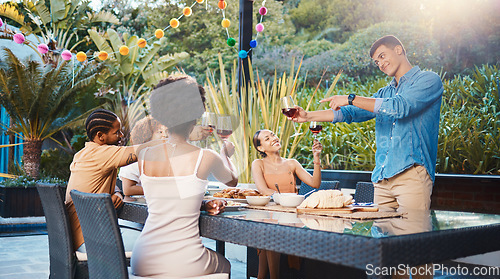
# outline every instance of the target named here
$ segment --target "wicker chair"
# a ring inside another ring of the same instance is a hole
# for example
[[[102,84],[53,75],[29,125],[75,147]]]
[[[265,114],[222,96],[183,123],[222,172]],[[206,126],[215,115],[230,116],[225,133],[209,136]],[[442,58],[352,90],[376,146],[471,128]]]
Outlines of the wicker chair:
[[[109,194],[93,194],[80,192],[76,190],[72,190],[70,194],[75,205],[80,222],[86,245],[87,252],[89,260],[89,273],[91,278],[146,278],[132,275],[127,268],[127,260],[125,254],[123,242],[118,224],[117,214]],[[191,278],[222,279],[230,278],[228,274],[213,274]]]
[[[320,188],[319,186],[318,190],[322,190],[337,189],[338,191],[339,185],[339,181],[321,181]],[[302,195],[303,195],[313,190],[315,190],[316,189],[312,187],[303,182],[302,182],[299,190],[299,194]]]
[[[64,204],[65,191],[66,189],[63,185],[45,184],[40,183],[36,185],[42,204],[45,216],[47,226],[49,245],[50,269],[50,274],[49,278],[53,279],[66,278],[88,278],[87,255],[79,252],[75,253],[72,240],[72,235],[69,221],[69,217]]]
[[[370,182],[357,182],[354,197],[355,202],[360,203],[364,203],[373,202],[374,200],[374,187],[372,183]]]

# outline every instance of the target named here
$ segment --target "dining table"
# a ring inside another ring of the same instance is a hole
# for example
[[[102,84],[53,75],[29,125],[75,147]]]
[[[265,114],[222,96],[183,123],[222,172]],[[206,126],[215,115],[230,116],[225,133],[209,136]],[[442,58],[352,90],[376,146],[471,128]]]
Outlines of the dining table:
[[[400,212],[400,216],[390,218],[362,219],[353,219],[347,214],[341,217],[332,217],[274,211],[263,209],[253,209],[245,206],[230,208],[219,215],[209,215],[202,211],[199,220],[200,236],[217,240],[217,251],[224,253],[224,243],[228,242],[254,248],[274,251],[285,254],[361,271],[368,278],[390,278],[391,272],[399,268],[408,270],[412,267],[500,250],[500,215],[466,212],[435,210],[424,211],[400,209],[382,209]],[[144,225],[148,214],[146,202],[143,200],[126,202],[117,217]]]

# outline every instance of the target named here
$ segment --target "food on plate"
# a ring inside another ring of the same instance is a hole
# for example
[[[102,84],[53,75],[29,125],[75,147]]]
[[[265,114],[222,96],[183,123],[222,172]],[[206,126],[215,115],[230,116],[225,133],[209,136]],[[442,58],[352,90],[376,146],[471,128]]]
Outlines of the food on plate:
[[[226,207],[244,206],[248,206],[247,205],[239,202],[229,201],[227,201]]]
[[[220,191],[213,194],[213,197],[224,198],[225,198],[246,199],[246,196],[263,196],[256,190],[252,189],[232,188],[227,188],[225,189]]]
[[[352,196],[344,196],[342,192],[338,190],[321,190],[313,193],[300,204],[299,207],[304,208],[317,208],[321,209],[336,208],[340,208],[344,207],[353,203],[353,199]]]

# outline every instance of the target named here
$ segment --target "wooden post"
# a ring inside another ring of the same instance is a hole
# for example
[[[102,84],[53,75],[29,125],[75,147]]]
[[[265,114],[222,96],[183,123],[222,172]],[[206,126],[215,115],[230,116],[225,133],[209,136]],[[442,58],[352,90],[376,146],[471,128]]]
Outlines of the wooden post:
[[[243,50],[248,51],[250,48],[250,41],[252,40],[253,30],[253,0],[240,0],[239,19],[239,51]],[[252,52],[248,53],[248,57],[244,59],[238,58],[238,92],[241,94],[240,90],[244,80],[247,84],[250,80],[249,65],[248,61],[251,60]]]

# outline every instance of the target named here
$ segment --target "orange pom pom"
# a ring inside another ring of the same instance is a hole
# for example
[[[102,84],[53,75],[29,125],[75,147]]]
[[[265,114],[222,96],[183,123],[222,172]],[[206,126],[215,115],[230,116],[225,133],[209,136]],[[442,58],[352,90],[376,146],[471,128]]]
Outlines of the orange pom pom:
[[[87,59],[87,55],[83,52],[82,53],[81,51],[77,53],[76,56],[76,57],[79,62],[83,62]]]
[[[219,1],[218,5],[219,9],[225,9],[227,5],[226,1]]]
[[[157,29],[155,32],[155,37],[159,39],[163,37],[164,35],[164,31],[161,29]]]
[[[191,16],[192,12],[192,9],[189,7],[185,7],[184,9],[183,7],[183,12],[184,16]]]
[[[129,54],[129,50],[128,46],[123,45],[123,47],[122,45],[119,49],[120,54],[124,56],[125,56]]]
[[[176,18],[172,18],[174,19],[171,19],[169,23],[172,28],[177,28],[179,26],[179,22]]]
[[[201,3],[205,2],[203,1],[205,0],[196,0],[196,2]]]
[[[230,21],[227,19],[223,19],[221,23],[222,27],[227,28],[230,26]]]
[[[137,45],[141,48],[142,48],[146,47],[147,43],[147,42],[144,38],[140,38],[137,42]]]
[[[98,58],[103,61],[107,59],[108,59],[108,53],[105,51],[100,51],[98,55]]]

